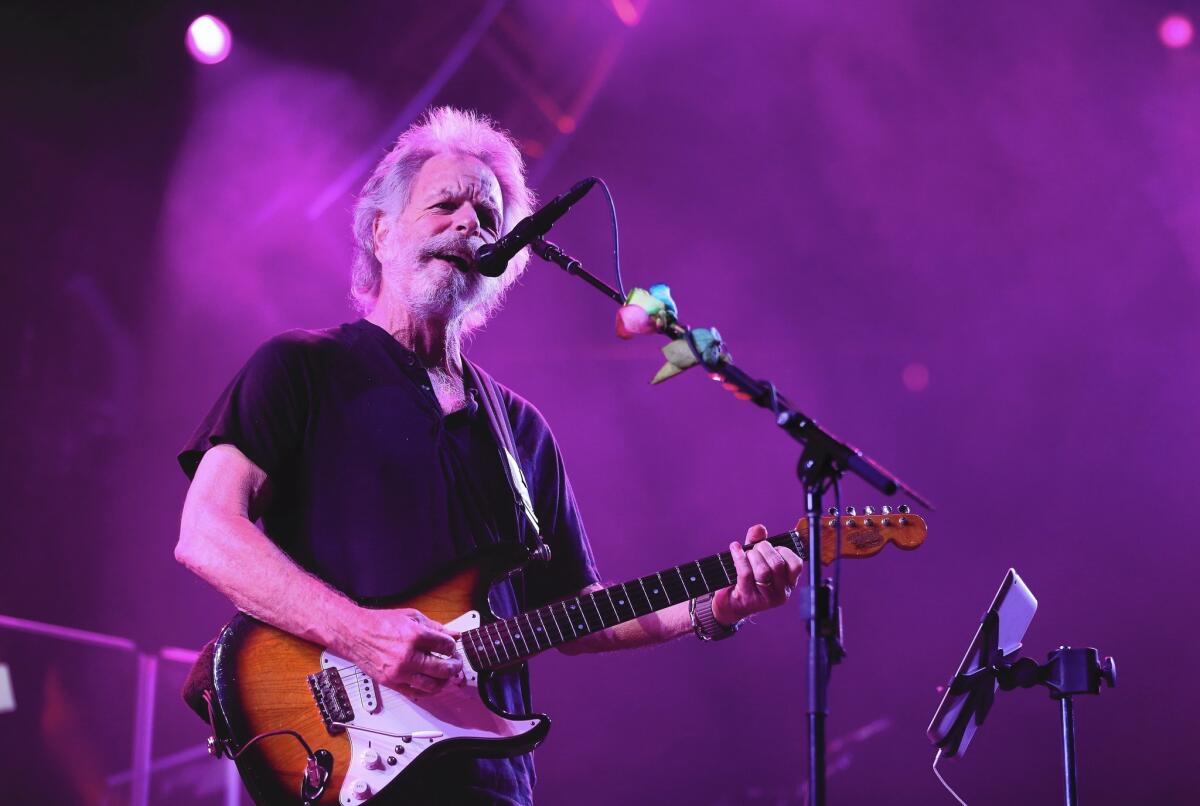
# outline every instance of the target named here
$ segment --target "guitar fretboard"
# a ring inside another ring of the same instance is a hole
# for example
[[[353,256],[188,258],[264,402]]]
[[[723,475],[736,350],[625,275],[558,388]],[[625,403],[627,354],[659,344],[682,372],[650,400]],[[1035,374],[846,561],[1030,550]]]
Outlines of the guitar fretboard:
[[[462,634],[463,645],[475,669],[494,669],[520,662],[544,650],[726,587],[736,582],[736,571],[731,554],[724,552],[577,597],[566,599],[467,631]],[[807,560],[805,548],[796,530],[766,538],[775,547],[788,547]]]

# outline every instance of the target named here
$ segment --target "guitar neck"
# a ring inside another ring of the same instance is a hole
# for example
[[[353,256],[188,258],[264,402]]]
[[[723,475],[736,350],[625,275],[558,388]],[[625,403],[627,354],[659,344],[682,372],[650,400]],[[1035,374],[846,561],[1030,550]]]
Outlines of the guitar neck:
[[[736,581],[736,571],[731,554],[724,552],[576,597],[563,600],[467,631],[462,634],[463,645],[475,669],[494,669],[514,664],[545,650],[729,586]],[[806,559],[806,550],[799,533],[794,530],[766,538],[775,547],[787,547]]]

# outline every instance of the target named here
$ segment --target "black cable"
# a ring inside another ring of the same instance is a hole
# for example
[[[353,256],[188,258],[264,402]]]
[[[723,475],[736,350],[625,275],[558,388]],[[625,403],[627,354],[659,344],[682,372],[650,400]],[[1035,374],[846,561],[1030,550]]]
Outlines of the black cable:
[[[231,746],[232,742],[217,739],[218,758],[222,753],[235,762],[244,753],[261,740],[272,736],[289,735],[296,739],[303,747],[305,752],[309,759],[315,759],[315,754],[311,747],[299,732],[288,729],[278,729],[257,734],[249,740],[239,749],[235,751]],[[201,694],[206,704],[210,725],[213,729],[216,739],[217,728],[215,720],[215,708],[212,700],[213,696],[212,691],[206,690]]]
[[[330,772],[318,762],[317,752],[328,755],[324,750],[315,752],[300,733],[291,729],[281,729],[266,731],[255,735],[235,751],[232,746],[233,742],[218,738],[218,730],[215,719],[215,707],[213,701],[213,693],[209,690],[205,690],[202,695],[207,707],[210,726],[213,730],[213,746],[216,757],[227,756],[231,761],[236,761],[256,744],[265,739],[276,736],[290,736],[300,743],[307,757],[307,763],[301,786],[302,800],[305,806],[316,802],[324,792],[329,783]],[[315,772],[318,781],[313,782],[309,777],[309,772]],[[306,796],[311,791],[312,797]]]
[[[831,615],[835,620],[840,620],[839,614],[840,586],[840,576],[842,556],[842,505],[840,491],[840,483],[838,475],[834,474],[831,479],[834,492],[835,506],[839,515],[834,519],[835,525],[834,587],[831,604]]]
[[[628,296],[625,290],[621,273],[619,250],[619,235],[617,215],[613,196],[609,188],[603,179],[597,177],[596,180],[601,187],[609,203],[613,246],[614,271],[617,289],[625,300]]]

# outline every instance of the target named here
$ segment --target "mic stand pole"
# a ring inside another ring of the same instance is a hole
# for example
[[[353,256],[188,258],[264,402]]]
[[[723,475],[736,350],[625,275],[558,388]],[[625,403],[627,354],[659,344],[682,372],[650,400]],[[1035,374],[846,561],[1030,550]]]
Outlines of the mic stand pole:
[[[802,608],[807,621],[808,639],[807,656],[808,688],[807,692],[808,762],[809,771],[808,788],[810,805],[821,806],[826,802],[826,721],[828,714],[827,694],[831,667],[845,655],[841,641],[840,614],[831,613],[831,583],[821,577],[822,524],[822,494],[826,486],[840,472],[830,463],[828,454],[822,455],[806,443],[798,467],[798,473],[804,489],[809,551],[807,600]]]
[[[804,607],[809,636],[808,651],[809,804],[824,806],[826,796],[825,729],[828,712],[827,693],[830,668],[845,655],[842,644],[840,614],[832,612],[832,583],[821,579],[822,493],[847,471],[889,496],[901,490],[932,510],[932,504],[864,454],[818,426],[815,421],[794,407],[769,381],[755,380],[734,363],[719,341],[712,350],[699,349],[692,330],[671,317],[661,331],[673,340],[686,339],[699,364],[741,397],[774,412],[777,425],[804,446],[797,470],[804,489],[808,531],[807,547],[809,591]],[[537,237],[529,246],[537,255],[580,278],[621,306],[627,303],[621,293],[585,270],[580,262],[546,239]]]

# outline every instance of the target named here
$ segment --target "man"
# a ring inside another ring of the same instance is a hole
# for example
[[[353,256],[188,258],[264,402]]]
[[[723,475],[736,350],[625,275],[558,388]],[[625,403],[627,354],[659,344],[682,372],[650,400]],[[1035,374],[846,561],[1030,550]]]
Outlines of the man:
[[[508,615],[599,587],[599,579],[556,444],[539,412],[462,357],[462,337],[483,323],[526,265],[528,253],[520,254],[501,278],[487,278],[471,270],[474,251],[512,228],[533,207],[521,157],[511,139],[486,118],[450,108],[437,108],[403,134],[377,167],[361,192],[355,212],[356,255],[352,293],[364,319],[330,330],[288,332],[264,344],[236,377],[179,457],[192,482],[184,506],[176,558],[231,599],[240,610],[352,660],[384,685],[414,696],[436,692],[462,672],[451,631],[414,610],[374,608],[490,544],[522,539],[524,524],[499,446],[511,443],[551,558],[497,585],[491,599],[498,615]],[[801,571],[797,555],[764,542],[765,528],[756,525],[746,534],[753,550],[729,545],[738,571],[737,584],[696,602],[674,606],[563,646],[570,653],[619,649],[663,642],[694,631],[706,639],[722,637],[748,615],[785,602]],[[405,780],[405,800],[529,804],[534,775],[530,756],[496,760],[449,756],[427,767],[420,780]],[[528,685],[522,673],[498,675],[489,696],[512,713],[527,711]],[[480,412],[488,397],[499,402],[498,422]]]

